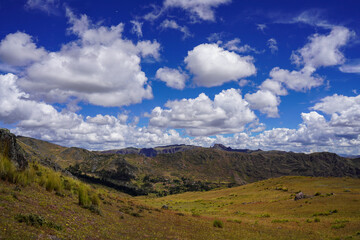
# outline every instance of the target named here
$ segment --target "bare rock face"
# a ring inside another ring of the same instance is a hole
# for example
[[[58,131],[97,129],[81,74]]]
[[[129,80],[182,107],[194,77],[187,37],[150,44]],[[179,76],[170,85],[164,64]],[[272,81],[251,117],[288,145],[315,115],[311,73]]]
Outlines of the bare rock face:
[[[23,151],[16,141],[16,136],[6,129],[0,129],[0,154],[6,157],[13,162],[18,169],[21,170],[25,169],[28,165],[28,162],[24,156],[25,156]]]

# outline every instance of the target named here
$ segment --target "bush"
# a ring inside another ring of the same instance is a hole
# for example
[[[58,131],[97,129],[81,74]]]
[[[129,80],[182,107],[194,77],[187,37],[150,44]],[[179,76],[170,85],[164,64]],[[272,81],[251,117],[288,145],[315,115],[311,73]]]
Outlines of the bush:
[[[345,227],[345,223],[338,223],[340,224],[335,224],[330,227],[333,229],[337,229],[344,228]]]
[[[23,186],[26,186],[34,182],[36,177],[36,175],[35,171],[31,165],[29,168],[25,169],[25,170],[20,172],[16,172],[15,177],[15,183],[19,184]]]
[[[282,223],[289,222],[289,220],[285,219],[275,219],[271,221],[273,222],[271,223]]]
[[[338,210],[336,209],[332,210],[330,210],[327,212],[314,213],[313,216],[328,216],[338,212]]]
[[[96,192],[91,192],[90,194],[90,198],[91,204],[95,206],[99,206],[100,204],[100,200],[98,194],[94,193]]]
[[[49,172],[47,178],[46,184],[45,186],[47,191],[51,191],[50,192],[54,190],[57,192],[61,192],[62,188],[62,184],[60,176],[54,172]]]
[[[65,177],[58,173],[53,170],[46,167],[42,166],[35,162],[31,163],[28,168],[23,171],[18,171],[12,162],[7,158],[0,154],[0,179],[21,185],[25,186],[34,182],[38,183],[40,186],[45,187],[48,192],[56,191],[56,195],[60,196],[65,197],[64,189],[69,191],[74,195],[73,191],[77,191],[79,201],[79,205],[85,208],[92,209],[93,212],[100,214],[98,207],[100,203],[99,195],[94,191],[90,191],[88,186],[80,182],[69,177]]]
[[[19,184],[23,186],[25,186],[33,182],[35,178],[35,172],[32,166],[22,171],[17,171],[16,167],[14,165],[7,157],[1,156],[0,157],[0,179],[2,179],[9,182]]]
[[[90,211],[92,212],[102,216],[102,214],[99,208],[97,207],[99,206],[91,205],[87,207],[84,208],[91,210]]]
[[[129,214],[132,216],[137,217],[141,217],[141,215],[139,213],[133,212]]]
[[[82,184],[81,183],[78,187],[78,195],[79,205],[83,207],[85,207],[89,206],[91,201],[90,200],[88,195],[88,191],[86,187]]]
[[[46,220],[43,217],[36,214],[32,214],[26,215],[19,214],[15,216],[15,218],[19,223],[24,222],[28,225],[35,226],[42,226],[46,224]]]
[[[15,217],[16,220],[21,223],[24,222],[28,225],[39,227],[41,226],[45,226],[58,230],[62,230],[62,226],[54,223],[55,222],[49,221],[48,221],[43,217],[39,215],[35,214],[31,214],[25,215],[21,214],[17,214]]]
[[[15,167],[8,158],[1,156],[0,157],[0,178],[4,180],[8,181],[12,183],[15,183],[15,179],[16,169]]]
[[[213,227],[222,228],[223,228],[223,224],[224,225],[222,221],[220,220],[214,220],[213,223]]]
[[[320,219],[319,218],[315,218],[314,221],[315,222],[320,222]]]

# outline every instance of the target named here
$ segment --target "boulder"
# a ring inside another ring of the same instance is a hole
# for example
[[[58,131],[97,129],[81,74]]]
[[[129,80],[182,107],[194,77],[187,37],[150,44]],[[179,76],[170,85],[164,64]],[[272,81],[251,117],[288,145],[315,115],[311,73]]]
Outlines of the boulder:
[[[16,140],[16,136],[6,129],[0,129],[0,155],[7,157],[11,162],[13,162],[17,169],[21,170],[25,169],[28,165],[28,162],[25,157],[25,154],[21,147],[17,144]]]
[[[305,198],[305,195],[301,192],[300,192],[296,194],[294,199],[295,201]]]

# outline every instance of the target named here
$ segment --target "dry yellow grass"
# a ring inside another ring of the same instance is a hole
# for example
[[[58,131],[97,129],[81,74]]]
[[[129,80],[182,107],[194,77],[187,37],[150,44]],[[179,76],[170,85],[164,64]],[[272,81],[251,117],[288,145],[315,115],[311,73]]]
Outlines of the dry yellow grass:
[[[265,232],[271,229],[277,231],[276,236],[286,239],[343,239],[347,237],[354,239],[360,238],[360,180],[351,178],[325,178],[303,177],[282,177],[258,182],[251,184],[233,188],[204,192],[191,192],[159,198],[153,198],[139,197],[140,201],[155,207],[166,205],[172,210],[205,218],[215,218],[224,220],[224,229],[235,225],[239,227],[252,226],[252,231],[259,232]],[[294,201],[294,193],[300,191],[311,197]]]
[[[134,198],[111,189],[98,186],[91,193],[97,192],[97,196],[90,195],[92,201],[96,201],[100,210],[93,212],[79,206],[78,189],[78,181],[62,177],[48,169],[38,166],[35,170],[43,173],[32,182],[23,186],[0,180],[0,239],[77,239],[219,239],[360,239],[360,179],[346,178],[280,177],[234,188],[203,192],[191,192],[159,198],[140,197]],[[63,187],[57,192],[48,190],[40,184],[41,177],[50,175],[61,182]],[[35,216],[48,224],[34,225],[19,222],[18,216]],[[309,195],[318,195],[294,202],[293,194],[300,190]],[[162,210],[161,207],[166,204],[170,210]]]

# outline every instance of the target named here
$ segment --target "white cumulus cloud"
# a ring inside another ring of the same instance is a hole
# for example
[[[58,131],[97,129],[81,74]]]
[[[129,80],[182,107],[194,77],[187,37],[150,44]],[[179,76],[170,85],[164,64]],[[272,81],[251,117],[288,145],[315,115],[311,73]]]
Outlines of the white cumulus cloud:
[[[172,88],[179,89],[184,89],[186,81],[188,78],[188,76],[184,73],[176,69],[172,69],[167,67],[165,67],[157,70],[156,74],[156,78],[166,83],[167,86]]]
[[[245,99],[249,102],[251,109],[255,109],[260,111],[261,113],[265,114],[269,117],[279,117],[278,112],[278,108],[277,108],[280,103],[280,98],[273,93],[273,92],[266,90],[258,90],[257,92],[250,94],[249,93],[245,95]]]
[[[256,69],[253,63],[253,58],[250,56],[241,56],[233,52],[227,51],[215,44],[200,44],[192,50],[188,52],[188,56],[184,59],[187,69],[189,69],[191,73],[195,75],[193,80],[196,85],[208,87],[219,86],[230,81],[235,81],[241,78],[250,76],[256,74]]]
[[[33,43],[33,38],[29,35],[25,33],[21,32],[15,32],[17,33],[8,34],[0,43],[0,60],[4,63],[13,66],[24,66],[29,64],[35,61],[38,61],[44,57],[47,53],[44,48],[38,48],[34,42]]]
[[[171,129],[166,131],[157,128],[141,127],[137,127],[135,122],[131,122],[127,123],[129,117],[125,114],[119,114],[118,116],[104,115],[99,114],[94,117],[87,116],[87,117],[65,110],[59,111],[51,105],[41,102],[29,99],[29,94],[21,90],[18,86],[18,77],[12,74],[0,75],[0,122],[8,124],[16,124],[16,126],[12,131],[16,134],[33,137],[44,140],[49,141],[65,146],[74,146],[100,150],[132,146],[145,147],[149,146],[173,144],[185,143],[190,144],[190,139],[182,137],[177,131]]]
[[[327,35],[315,34],[309,37],[309,42],[302,48],[293,53],[291,57],[292,61],[297,64],[301,64],[315,68],[326,66],[330,66],[342,64],[345,60],[344,56],[340,50],[340,48],[346,45],[346,44],[354,33],[348,29],[344,27],[337,26],[332,28],[331,32]]]
[[[299,71],[294,71],[296,70],[290,71],[276,67],[271,70],[270,75],[270,77],[274,80],[272,81],[277,81],[283,83],[287,86],[287,88],[297,91],[305,91],[318,86],[322,85],[323,81],[324,80],[320,77],[313,76],[313,71],[314,73],[315,69],[308,67],[306,67]]]
[[[39,60],[28,67],[24,73],[24,77],[20,79],[19,84],[22,88],[38,99],[44,99],[51,102],[65,102],[72,97],[95,105],[104,106],[121,106],[139,103],[144,99],[152,99],[152,90],[147,82],[148,80],[141,68],[141,59],[147,57],[159,58],[160,43],[153,41],[140,41],[135,44],[131,41],[122,38],[123,24],[121,23],[115,26],[108,27],[99,25],[93,25],[85,14],[78,18],[67,8],[67,15],[71,24],[69,31],[80,38],[76,41],[70,42],[62,46],[60,50],[56,52],[50,52]]]
[[[205,136],[238,132],[244,130],[247,124],[254,122],[257,119],[255,114],[250,110],[249,105],[242,97],[238,89],[228,89],[228,90],[224,90],[215,96],[213,101],[203,93],[196,98],[192,99],[185,99],[172,101],[168,101],[165,105],[166,109],[159,107],[154,108],[149,116],[150,118],[150,126],[154,126],[164,128],[184,128],[188,134],[192,136]]]

